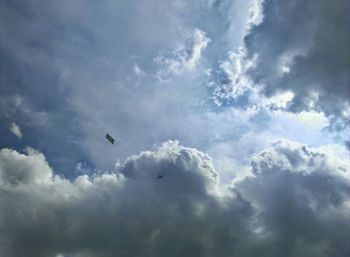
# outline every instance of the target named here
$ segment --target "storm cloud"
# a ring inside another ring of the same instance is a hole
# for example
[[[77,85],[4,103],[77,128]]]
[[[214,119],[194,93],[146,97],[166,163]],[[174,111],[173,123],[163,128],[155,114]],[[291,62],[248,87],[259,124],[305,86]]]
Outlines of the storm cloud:
[[[286,1],[263,1],[262,9],[263,21],[252,28],[245,38],[245,46],[247,50],[247,59],[257,57],[255,66],[248,71],[251,78],[258,84],[263,84],[265,88],[264,93],[269,97],[284,91],[290,91],[294,92],[294,97],[287,109],[296,113],[305,110],[313,110],[322,111],[326,114],[346,118],[349,109],[350,57],[349,47],[350,43],[349,17],[347,14],[350,7],[347,0],[333,1],[324,0],[307,2],[298,0]]]
[[[1,192],[0,235],[0,253],[4,256],[56,256],[60,254],[70,256],[220,256],[268,256],[347,256],[349,252],[348,242],[350,238],[349,231],[349,190],[348,167],[327,154],[293,142],[278,142],[252,159],[252,175],[231,185],[221,184],[209,156],[195,149],[184,147],[175,141],[168,141],[150,151],[146,151],[130,157],[123,163],[118,165],[116,172],[102,172],[89,176],[79,176],[72,181],[56,175],[42,154],[32,149],[23,154],[9,149],[2,149],[0,153],[0,188]],[[156,178],[161,172],[165,177],[160,180]]]

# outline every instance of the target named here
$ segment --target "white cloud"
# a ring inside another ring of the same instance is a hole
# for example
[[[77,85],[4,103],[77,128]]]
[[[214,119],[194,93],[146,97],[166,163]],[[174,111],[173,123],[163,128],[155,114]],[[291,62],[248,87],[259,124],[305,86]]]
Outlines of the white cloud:
[[[210,42],[210,39],[206,37],[204,32],[198,29],[194,29],[191,41],[186,51],[187,51],[187,55],[185,59],[184,66],[189,70],[191,70],[195,68],[201,56],[203,49],[205,49]]]
[[[140,68],[138,64],[134,64],[133,66],[133,70],[136,76],[138,77],[142,77],[146,75],[146,73]]]
[[[45,159],[44,155],[32,149],[28,148],[27,150],[27,154],[19,154],[17,151],[4,148],[0,150],[0,182],[1,186],[14,186],[21,183],[39,184],[43,184],[48,183],[52,176],[52,171]]]
[[[219,78],[217,82],[213,81],[209,83],[209,87],[213,88],[213,100],[216,105],[220,106],[225,101],[230,101],[230,99],[235,99],[243,95],[246,91],[255,90],[254,87],[256,87],[253,82],[246,73],[248,69],[255,65],[255,58],[248,60],[246,57],[245,49],[241,47],[235,52],[231,52],[226,60],[223,61],[220,65]]]
[[[15,123],[11,123],[10,130],[17,138],[21,139],[22,137],[23,136],[19,126]]]
[[[207,46],[210,42],[210,39],[206,37],[205,32],[201,31],[202,30],[196,28],[192,32],[186,39],[186,44],[181,44],[177,49],[173,51],[168,53],[164,53],[154,59],[154,62],[160,67],[156,75],[156,78],[163,82],[167,82],[171,80],[173,75],[177,75],[184,71],[193,71],[196,67],[201,57],[203,51]]]
[[[257,25],[261,23],[263,19],[262,8],[262,0],[254,0],[250,2],[249,11],[249,17],[246,26],[246,30],[248,31],[253,27],[251,26]]]
[[[234,43],[239,42],[239,46],[235,49],[229,52],[228,56],[225,60],[220,62],[219,68],[220,68],[208,83],[209,87],[212,88],[212,99],[215,105],[220,106],[224,103],[234,101],[236,100],[244,94],[248,92],[256,95],[260,89],[260,85],[251,80],[247,71],[256,65],[257,55],[248,57],[244,42],[244,38],[250,31],[253,27],[261,23],[263,18],[262,11],[262,0],[253,0],[251,1],[237,2],[237,7],[234,3],[231,8],[245,9],[238,15],[243,15],[244,25],[244,29],[241,33],[241,38]],[[230,26],[229,32],[236,34],[238,29],[234,21],[234,17],[230,17],[232,23]]]
[[[324,149],[310,148],[299,143],[285,140],[274,142],[271,147],[256,155],[252,160],[253,172],[256,174],[285,171],[292,172],[299,172],[305,175],[314,173],[322,174],[324,176],[335,174],[350,182],[350,179],[345,177],[345,173],[350,172],[350,164],[346,164],[342,162],[336,152],[332,152],[328,151],[326,156]],[[339,159],[339,167],[334,160],[335,159]]]
[[[311,127],[315,127],[324,128],[328,126],[328,120],[324,113],[312,111],[308,112],[307,112],[304,111],[297,114],[294,114],[295,118],[302,123],[303,123],[307,126]]]
[[[285,110],[290,102],[291,102],[294,96],[293,92],[291,91],[284,91],[286,92],[281,92],[273,96],[268,98],[264,98],[263,96],[260,96],[261,105],[272,109],[281,109]]]

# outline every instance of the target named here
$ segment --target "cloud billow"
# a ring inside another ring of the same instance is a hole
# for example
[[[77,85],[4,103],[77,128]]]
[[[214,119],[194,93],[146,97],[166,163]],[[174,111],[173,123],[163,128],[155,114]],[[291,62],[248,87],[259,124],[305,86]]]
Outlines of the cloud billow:
[[[252,161],[252,170],[256,177],[243,182],[239,187],[247,198],[253,200],[259,211],[260,232],[265,243],[269,242],[262,252],[262,256],[328,256],[332,255],[345,256],[349,254],[350,249],[346,242],[350,240],[349,225],[349,218],[347,214],[349,210],[349,198],[350,186],[348,177],[349,166],[338,159],[335,159],[331,156],[292,142],[281,141],[276,143],[270,148],[255,156]]]
[[[349,226],[349,181],[346,177],[348,167],[330,156],[304,146],[289,142],[278,142],[252,159],[253,177],[249,177],[228,187],[220,184],[210,157],[196,149],[184,147],[175,141],[169,141],[151,150],[131,157],[117,167],[118,172],[79,176],[71,181],[55,175],[42,154],[30,148],[25,155],[9,149],[0,150],[0,201],[1,205],[0,222],[0,252],[2,256],[58,256],[63,253],[72,256],[168,256],[254,256],[306,256],[348,256]],[[155,179],[159,173],[165,174],[163,179]]]
[[[348,98],[349,94],[350,55],[349,51],[350,33],[348,28],[349,20],[347,13],[349,6],[348,1],[304,1],[295,0],[291,1],[264,1],[263,6],[263,20],[260,24],[253,26],[245,38],[245,44],[249,58],[257,56],[256,65],[247,72],[256,83],[263,83],[265,87],[265,94],[270,97],[283,91],[290,91],[294,92],[294,97],[288,109],[294,112],[299,112],[305,110],[315,110],[322,111],[328,116],[333,115],[346,118],[349,108]]]

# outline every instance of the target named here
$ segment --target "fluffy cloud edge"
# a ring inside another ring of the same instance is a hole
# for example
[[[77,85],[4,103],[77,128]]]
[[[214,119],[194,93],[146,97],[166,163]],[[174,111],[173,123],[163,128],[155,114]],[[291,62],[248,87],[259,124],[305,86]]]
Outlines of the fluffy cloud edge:
[[[18,257],[25,253],[29,256],[52,256],[65,253],[75,256],[113,256],[113,252],[118,251],[123,256],[136,255],[171,256],[175,254],[205,256],[223,256],[235,252],[249,257],[260,251],[265,256],[287,252],[292,256],[325,256],[323,251],[345,256],[349,252],[346,243],[349,236],[346,232],[349,223],[346,214],[350,209],[350,204],[348,200],[350,184],[348,179],[349,165],[342,161],[329,149],[315,149],[290,141],[278,141],[252,159],[253,175],[226,187],[217,182],[218,176],[210,157],[194,148],[183,147],[176,141],[168,141],[152,149],[130,157],[113,172],[79,176],[71,181],[56,175],[45,159],[44,155],[32,149],[28,149],[26,155],[13,150],[3,148],[0,152],[0,183],[2,211],[0,215],[0,228],[7,233],[0,235],[0,253],[10,257]],[[320,232],[316,235],[310,232],[302,233],[302,227]],[[156,176],[161,172],[165,173],[163,180],[157,180]],[[290,220],[296,229],[292,228],[285,220]]]

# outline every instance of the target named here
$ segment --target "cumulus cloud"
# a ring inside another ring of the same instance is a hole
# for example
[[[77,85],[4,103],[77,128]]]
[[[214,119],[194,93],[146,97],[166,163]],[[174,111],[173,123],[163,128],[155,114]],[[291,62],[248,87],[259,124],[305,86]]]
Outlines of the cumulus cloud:
[[[278,256],[282,255],[293,256],[327,256],[334,255],[345,256],[349,254],[350,248],[346,242],[350,239],[349,226],[349,192],[350,187],[348,175],[349,170],[349,164],[340,160],[332,154],[327,154],[323,151],[309,148],[307,146],[285,141],[278,141],[268,149],[255,156],[252,161],[252,170],[255,175],[254,178],[246,180],[238,186],[244,196],[252,201],[259,211],[258,218],[260,222],[257,232],[265,242],[269,242],[259,255],[264,256]]]
[[[228,240],[239,235],[246,215],[250,213],[249,204],[238,197],[230,206],[223,205],[217,198],[215,190],[217,175],[212,166],[210,158],[197,150],[183,147],[174,142],[168,142],[153,151],[148,151],[129,158],[118,169],[120,173],[106,173],[89,177],[86,175],[77,177],[73,182],[55,175],[40,153],[34,152],[25,155],[12,150],[4,149],[0,152],[1,158],[1,199],[2,211],[0,215],[0,225],[2,232],[0,239],[0,253],[5,256],[51,256],[68,253],[78,256],[115,256],[116,252],[120,256],[184,256],[188,255],[207,256],[211,253],[220,253],[222,246],[229,247],[220,239]],[[164,180],[157,180],[156,175],[160,172],[164,173]],[[226,229],[220,222],[232,220]],[[14,179],[8,180],[11,173]],[[21,167],[20,172],[15,170]],[[223,256],[224,252],[218,255]]]
[[[10,125],[9,129],[16,137],[20,139],[23,136],[19,126],[15,123],[11,123],[11,127]]]
[[[344,0],[333,2],[325,0],[308,2],[297,0],[291,1],[264,1],[263,6],[263,20],[260,24],[253,26],[245,39],[245,44],[248,54],[248,59],[258,55],[256,66],[251,67],[249,74],[255,83],[263,83],[265,87],[265,95],[269,97],[277,94],[281,91],[293,91],[294,97],[288,109],[294,112],[312,110],[323,111],[327,116],[334,115],[346,118],[344,114],[349,107],[348,97],[350,77],[350,55],[349,51],[350,35],[348,28],[349,18],[347,11],[349,6],[348,1]]]
[[[117,166],[117,172],[105,172],[100,174],[79,176],[71,181],[56,175],[41,153],[30,149],[24,154],[8,149],[0,150],[0,201],[1,205],[0,222],[0,252],[2,256],[73,256],[160,256],[257,256],[283,256],[348,256],[349,220],[346,215],[349,210],[349,181],[345,176],[349,168],[329,154],[291,142],[278,142],[252,159],[252,171],[255,175],[238,182],[227,188],[220,185],[211,158],[196,149],[184,147],[175,141],[168,141],[152,150],[128,158],[124,163]],[[164,174],[164,180],[155,179],[159,173]]]
[[[120,167],[120,171],[125,177],[140,180],[143,182],[146,180],[154,180],[159,175],[165,176],[167,180],[171,180],[171,183],[167,183],[168,193],[173,194],[172,190],[177,191],[179,187],[183,190],[201,195],[210,190],[213,189],[218,179],[218,175],[213,166],[211,158],[198,150],[179,146],[178,141],[170,141],[151,151],[141,152],[139,155],[131,157]],[[140,167],[141,167],[149,172],[140,173]]]
[[[335,172],[339,175],[344,175],[346,170],[350,167],[346,162],[340,162],[338,168],[336,162],[341,160],[334,159],[335,157],[307,147],[307,146],[284,140],[273,143],[271,148],[264,151],[256,156],[252,160],[252,166],[254,174],[258,174],[284,171],[301,173],[304,175],[315,173],[326,175],[330,175]]]

